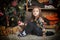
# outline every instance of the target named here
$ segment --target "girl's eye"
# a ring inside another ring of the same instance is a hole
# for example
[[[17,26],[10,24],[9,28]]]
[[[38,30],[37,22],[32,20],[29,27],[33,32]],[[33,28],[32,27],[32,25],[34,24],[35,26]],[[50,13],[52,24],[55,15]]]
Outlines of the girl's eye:
[[[34,11],[32,12],[40,12],[36,10]]]

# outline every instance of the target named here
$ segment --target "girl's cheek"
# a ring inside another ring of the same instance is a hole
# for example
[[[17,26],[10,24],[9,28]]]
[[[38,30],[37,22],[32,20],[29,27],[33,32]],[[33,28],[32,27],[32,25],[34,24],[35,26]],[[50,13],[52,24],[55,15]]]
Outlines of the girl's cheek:
[[[35,12],[33,12],[33,15],[35,15]]]
[[[38,16],[39,14],[39,12],[35,12],[37,13],[34,15]]]

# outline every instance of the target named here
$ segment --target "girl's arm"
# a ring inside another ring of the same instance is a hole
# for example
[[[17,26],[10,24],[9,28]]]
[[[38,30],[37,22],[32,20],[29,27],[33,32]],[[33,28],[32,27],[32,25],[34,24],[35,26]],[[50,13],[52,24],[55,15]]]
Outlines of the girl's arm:
[[[43,19],[42,17],[39,18],[40,24],[42,27],[43,28],[45,29],[46,28],[46,24],[47,24]]]
[[[44,23],[44,21],[41,16],[39,19],[39,21]]]
[[[42,31],[45,33],[46,24],[48,23],[44,22],[43,18],[41,16],[39,19],[41,23],[42,21]]]
[[[18,21],[18,25],[21,26],[25,25],[26,27],[27,23],[25,23],[21,22],[23,21]]]
[[[41,22],[44,24],[48,24],[46,22],[45,23],[42,17],[40,17],[39,20]]]

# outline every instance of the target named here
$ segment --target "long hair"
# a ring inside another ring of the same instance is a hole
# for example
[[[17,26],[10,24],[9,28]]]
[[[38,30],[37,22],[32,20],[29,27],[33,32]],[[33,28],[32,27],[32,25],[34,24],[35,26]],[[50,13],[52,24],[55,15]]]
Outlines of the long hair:
[[[42,16],[41,12],[41,8],[37,6],[36,6],[34,7],[33,7],[32,11],[32,15],[31,19],[34,20],[35,18],[35,16],[33,14],[33,10],[36,8],[40,9],[39,10],[39,15],[37,19]]]

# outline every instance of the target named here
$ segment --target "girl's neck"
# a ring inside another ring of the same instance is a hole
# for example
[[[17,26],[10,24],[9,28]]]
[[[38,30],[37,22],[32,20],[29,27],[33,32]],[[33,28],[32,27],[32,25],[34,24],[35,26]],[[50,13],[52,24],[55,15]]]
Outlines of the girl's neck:
[[[35,19],[36,20],[40,17],[38,16],[36,16]]]

